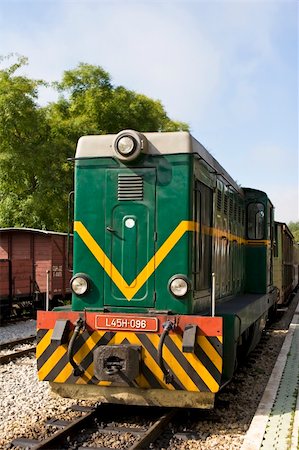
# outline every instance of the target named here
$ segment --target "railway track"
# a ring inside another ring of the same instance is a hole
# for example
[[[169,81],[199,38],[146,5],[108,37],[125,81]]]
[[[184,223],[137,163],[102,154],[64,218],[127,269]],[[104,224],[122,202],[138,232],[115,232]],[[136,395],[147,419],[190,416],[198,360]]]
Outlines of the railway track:
[[[7,350],[14,349],[16,350],[9,353],[1,354],[0,355],[0,365],[6,364],[7,363],[11,361],[27,355],[35,351],[35,344],[29,347],[30,348],[22,349],[18,350],[17,347],[32,343],[36,340],[36,336],[30,336],[30,337],[19,339],[1,344],[0,345],[0,352],[6,351]]]
[[[18,441],[13,441],[19,448],[53,448],[79,450],[87,449],[92,450],[119,448],[123,449],[146,448],[152,448],[183,449],[199,447],[203,449],[220,448],[227,450],[234,448],[241,448],[245,433],[248,429],[272,370],[288,327],[296,307],[296,302],[292,301],[287,311],[280,311],[280,318],[269,327],[263,334],[261,342],[251,354],[248,360],[238,369],[232,382],[221,391],[216,400],[214,410],[208,411],[182,411],[171,419],[171,428],[162,423],[162,431],[157,431],[157,437],[154,445],[144,443],[141,439],[149,428],[155,424],[165,412],[155,410],[156,418],[147,418],[152,408],[134,409],[118,405],[100,405],[97,413],[89,417],[86,421],[74,423],[80,413],[84,415],[94,410],[90,408],[85,408],[79,413],[74,413],[69,409],[61,411],[59,418],[68,419],[68,422],[53,419],[46,426],[44,421],[53,411],[40,414],[45,419],[40,421],[40,415],[36,417],[36,423],[28,425],[23,418],[17,435],[15,429],[12,430],[8,443],[16,436],[26,436],[37,440],[23,440],[23,445]],[[55,432],[57,441],[52,441],[55,429],[58,432],[65,430],[65,436],[61,442]],[[135,417],[130,422],[130,416]],[[150,437],[151,443],[155,439]],[[194,440],[198,441],[195,445]]]
[[[100,436],[102,435],[114,437],[116,435],[126,436],[131,435],[134,441],[127,446],[118,448],[126,448],[129,450],[137,450],[146,449],[162,434],[169,423],[176,415],[177,409],[159,411],[154,420],[149,420],[148,426],[118,426],[115,422],[109,423],[109,420],[114,419],[116,413],[118,418],[121,409],[125,415],[129,409],[135,417],[136,413],[133,407],[118,405],[113,405],[101,404],[94,408],[90,407],[84,407],[75,405],[70,409],[84,414],[80,417],[70,421],[51,419],[46,422],[48,426],[54,427],[60,429],[52,435],[41,441],[32,439],[23,438],[12,441],[11,445],[20,448],[30,448],[34,450],[52,449],[101,450],[111,450],[117,447],[97,446],[87,446],[86,444],[92,444],[95,431],[98,435],[97,441],[101,440]]]

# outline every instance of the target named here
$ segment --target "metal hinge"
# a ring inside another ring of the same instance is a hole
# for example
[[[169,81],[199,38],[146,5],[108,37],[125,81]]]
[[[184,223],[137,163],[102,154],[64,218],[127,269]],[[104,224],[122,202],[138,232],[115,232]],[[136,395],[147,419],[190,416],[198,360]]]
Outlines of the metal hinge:
[[[156,243],[157,239],[157,232],[154,232],[154,240]]]

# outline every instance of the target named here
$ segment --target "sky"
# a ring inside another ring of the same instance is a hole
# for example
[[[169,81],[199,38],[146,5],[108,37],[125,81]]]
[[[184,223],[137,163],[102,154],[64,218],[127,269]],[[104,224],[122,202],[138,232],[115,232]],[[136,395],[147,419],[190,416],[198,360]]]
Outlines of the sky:
[[[299,220],[298,204],[298,0],[188,0],[77,0],[0,0],[0,55],[17,53],[30,58],[25,72],[29,77],[53,81],[60,80],[64,71],[75,68],[80,61],[100,66],[110,73],[114,86],[121,85],[161,101],[171,119],[188,122],[193,136],[204,145],[240,185],[266,191],[275,207],[275,220],[286,222]],[[57,99],[52,89],[41,89],[39,101],[42,106]]]

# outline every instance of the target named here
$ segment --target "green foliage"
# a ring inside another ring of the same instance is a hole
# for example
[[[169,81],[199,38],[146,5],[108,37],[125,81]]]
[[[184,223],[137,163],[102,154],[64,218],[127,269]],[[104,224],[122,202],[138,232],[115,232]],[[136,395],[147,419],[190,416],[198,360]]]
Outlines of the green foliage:
[[[0,227],[13,226],[22,226],[67,231],[67,200],[73,181],[71,165],[66,162],[68,157],[73,157],[78,138],[83,135],[114,133],[127,128],[143,131],[166,131],[189,130],[186,123],[172,121],[167,115],[160,101],[156,101],[121,86],[113,87],[109,74],[100,67],[82,63],[77,68],[65,72],[61,81],[53,84],[60,94],[59,100],[42,108],[38,106],[38,88],[47,84],[40,80],[33,80],[16,72],[27,64],[27,58],[17,57],[16,62],[0,70]],[[3,63],[6,58],[0,58]]]
[[[113,87],[109,74],[100,67],[80,63],[76,69],[65,72],[61,82],[55,84],[62,95],[58,102],[49,106],[48,111],[54,125],[60,127],[63,123],[63,128],[68,130],[68,136],[72,139],[77,139],[84,134],[99,134],[116,133],[123,129],[129,128],[144,131],[163,131],[188,130],[188,125],[182,122],[174,122],[167,115],[160,101],[156,101],[121,86]]]
[[[289,228],[294,236],[295,241],[298,242],[299,242],[299,221],[297,222],[290,222],[288,225]]]

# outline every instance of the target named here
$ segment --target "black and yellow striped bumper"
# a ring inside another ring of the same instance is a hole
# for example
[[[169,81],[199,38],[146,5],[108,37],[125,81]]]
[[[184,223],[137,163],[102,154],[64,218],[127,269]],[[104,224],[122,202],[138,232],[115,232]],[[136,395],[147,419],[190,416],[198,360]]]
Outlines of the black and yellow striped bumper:
[[[157,332],[123,331],[95,329],[99,314],[93,313],[85,313],[84,318],[86,326],[76,339],[73,352],[74,360],[85,372],[80,376],[75,376],[67,354],[68,343],[73,331],[73,324],[80,315],[75,312],[44,312],[40,311],[38,317],[38,341],[36,354],[39,379],[58,383],[115,387],[115,383],[100,380],[95,377],[93,352],[100,346],[110,346],[133,345],[141,348],[141,357],[139,374],[134,381],[134,386],[141,389],[161,389],[171,391],[180,391],[214,393],[220,389],[222,369],[222,319],[217,317],[177,316],[168,317],[176,321],[176,329],[166,337],[163,349],[163,359],[165,367],[172,375],[172,380],[169,384],[165,382],[164,375],[158,362],[157,351],[163,322],[167,319],[167,316],[157,316],[159,325]],[[57,319],[69,320],[70,326],[67,343],[60,345],[51,340],[55,324]],[[196,324],[197,328],[194,351],[186,353],[182,349],[183,332],[186,324]]]

